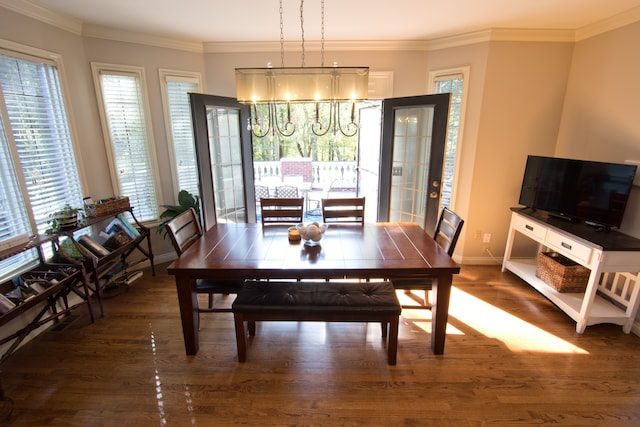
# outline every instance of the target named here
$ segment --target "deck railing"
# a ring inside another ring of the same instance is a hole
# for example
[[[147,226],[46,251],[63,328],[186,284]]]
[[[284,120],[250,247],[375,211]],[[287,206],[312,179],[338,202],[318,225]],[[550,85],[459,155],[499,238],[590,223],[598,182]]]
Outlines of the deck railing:
[[[311,183],[313,188],[324,188],[333,182],[338,181],[345,183],[351,183],[355,186],[357,175],[356,162],[312,162],[312,181]],[[254,163],[254,173],[256,182],[277,179],[275,180],[286,181],[281,174],[281,166],[279,161],[258,161]]]

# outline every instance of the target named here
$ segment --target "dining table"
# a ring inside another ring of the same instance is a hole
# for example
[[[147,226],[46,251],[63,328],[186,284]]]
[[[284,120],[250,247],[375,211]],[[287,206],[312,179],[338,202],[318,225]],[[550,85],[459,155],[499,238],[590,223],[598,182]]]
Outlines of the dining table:
[[[349,279],[430,278],[433,283],[431,300],[432,314],[431,349],[434,354],[444,354],[449,304],[453,275],[459,273],[460,267],[436,242],[433,238],[416,223],[378,222],[361,225],[341,224],[328,226],[317,246],[310,246],[302,242],[288,240],[288,226],[251,223],[219,223],[211,227],[191,246],[167,267],[167,272],[175,277],[186,355],[196,355],[199,348],[199,317],[196,285],[197,279],[261,279],[290,279],[298,281],[303,287],[305,279]]]

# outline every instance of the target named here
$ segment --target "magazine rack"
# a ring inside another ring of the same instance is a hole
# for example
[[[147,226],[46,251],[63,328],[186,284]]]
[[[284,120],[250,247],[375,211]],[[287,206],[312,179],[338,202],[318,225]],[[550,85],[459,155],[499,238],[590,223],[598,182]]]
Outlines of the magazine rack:
[[[90,217],[80,226],[59,231],[59,235],[69,237],[76,249],[86,261],[85,265],[89,278],[89,286],[98,300],[101,316],[104,315],[102,299],[104,289],[115,284],[117,279],[127,272],[127,269],[146,261],[150,262],[152,273],[155,277],[155,270],[150,235],[150,229],[141,224],[133,213],[133,207],[127,207],[107,215]],[[120,232],[128,232],[128,239],[116,241],[115,244],[107,245],[108,249],[95,237],[104,232],[111,231],[110,238],[115,239],[114,223],[117,224],[122,222]],[[135,222],[135,227],[124,217],[127,212]],[[85,241],[79,241],[80,236],[89,236],[89,244]],[[134,252],[138,255],[132,262],[129,258]]]
[[[0,284],[0,293],[4,302],[7,294],[16,295],[16,289],[21,296],[20,301],[13,306],[8,306],[5,301],[0,317],[0,325],[2,331],[13,331],[4,336],[0,337],[0,345],[13,341],[9,347],[0,358],[0,363],[11,355],[31,332],[43,325],[59,318],[77,307],[86,304],[88,308],[91,321],[94,321],[90,294],[83,265],[71,259],[64,259],[59,263],[46,262],[42,248],[44,244],[51,243],[56,248],[58,244],[57,236],[34,236],[26,243],[20,244],[0,251],[0,260],[12,258],[32,249],[38,249],[38,261],[34,267],[27,271],[18,274],[12,279]],[[5,325],[18,317],[23,318],[23,314],[27,316],[15,329]],[[70,305],[68,296],[72,293],[80,297],[79,302]],[[25,290],[31,291],[25,296]],[[15,282],[21,282],[19,287]]]

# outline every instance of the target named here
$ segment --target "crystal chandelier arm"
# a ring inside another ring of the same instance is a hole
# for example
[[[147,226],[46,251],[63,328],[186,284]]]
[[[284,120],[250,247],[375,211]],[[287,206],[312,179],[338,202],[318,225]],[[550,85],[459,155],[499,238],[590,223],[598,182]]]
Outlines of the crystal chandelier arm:
[[[278,120],[276,109],[277,104],[270,104],[269,106],[273,117],[272,121],[274,125],[273,127],[276,132],[280,135],[284,137],[290,137],[295,133],[296,127],[295,123],[291,122],[291,116],[290,105],[291,104],[287,103],[287,120],[285,123],[283,128],[279,127]]]
[[[351,113],[350,122],[346,126],[346,131],[342,126],[340,118],[339,108],[339,104],[340,103],[336,102],[337,117],[336,119],[337,127],[344,136],[349,137],[354,136],[357,132],[359,128],[359,124],[355,120],[355,102],[352,102],[351,109]]]
[[[267,125],[266,129],[263,127],[262,122],[263,121],[260,117],[258,113],[257,104],[253,103],[250,109],[250,116],[248,122],[247,130],[251,131],[256,137],[261,138],[265,136],[269,133],[271,126],[270,114],[267,115]]]
[[[326,135],[331,127],[333,115],[333,103],[329,103],[329,120],[325,127],[320,120],[320,116],[319,105],[321,103],[315,102],[315,120],[311,123],[310,128],[313,134],[320,137]]]

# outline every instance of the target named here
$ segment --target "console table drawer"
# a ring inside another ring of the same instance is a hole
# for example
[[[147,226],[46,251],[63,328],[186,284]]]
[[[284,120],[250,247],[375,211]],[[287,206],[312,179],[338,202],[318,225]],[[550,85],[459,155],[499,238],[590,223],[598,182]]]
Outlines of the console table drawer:
[[[547,228],[534,221],[527,220],[521,216],[517,215],[513,217],[513,224],[514,228],[537,241],[544,242],[547,232]]]
[[[568,237],[554,232],[549,232],[546,237],[546,244],[551,247],[552,247],[562,254],[571,256],[587,264],[589,263],[593,248]]]

